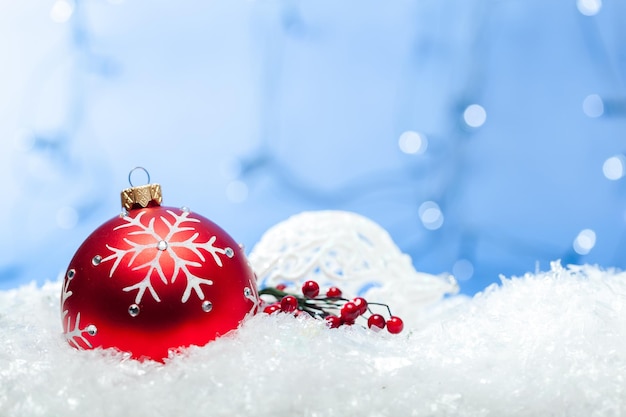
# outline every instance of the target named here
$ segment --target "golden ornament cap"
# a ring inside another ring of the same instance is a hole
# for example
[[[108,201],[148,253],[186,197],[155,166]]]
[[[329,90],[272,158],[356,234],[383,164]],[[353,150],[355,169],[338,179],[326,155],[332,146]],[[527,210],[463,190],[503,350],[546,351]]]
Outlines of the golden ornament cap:
[[[150,184],[150,176],[147,170],[142,167],[136,167],[129,172],[129,177],[128,177],[131,187],[123,190],[121,193],[121,203],[123,208],[128,211],[135,209],[149,207],[160,206],[162,202],[162,193],[160,184]],[[132,174],[139,169],[147,175],[147,180],[148,184],[139,186],[135,186],[132,181]]]

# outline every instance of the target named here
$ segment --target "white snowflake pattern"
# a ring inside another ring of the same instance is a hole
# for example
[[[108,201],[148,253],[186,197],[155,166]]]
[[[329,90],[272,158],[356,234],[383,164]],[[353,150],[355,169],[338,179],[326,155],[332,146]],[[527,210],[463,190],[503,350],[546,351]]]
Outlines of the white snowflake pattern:
[[[96,328],[90,325],[83,328],[80,327],[80,312],[77,313],[74,323],[73,330],[71,324],[71,318],[69,315],[69,310],[63,310],[63,320],[67,319],[66,331],[64,333],[66,340],[75,347],[82,350],[82,346],[78,342],[79,339],[90,348],[93,347],[83,334],[85,333],[89,334],[90,328]],[[65,308],[65,301],[74,293],[69,290],[70,279],[66,279],[63,287],[62,294],[61,305]]]
[[[173,222],[164,216],[160,216],[161,221],[167,226],[168,231],[165,236],[161,236],[155,229],[155,218],[150,219],[147,225],[140,221],[146,212],[139,213],[136,217],[124,216],[125,223],[114,228],[116,230],[132,227],[139,229],[128,233],[128,236],[151,236],[155,241],[145,244],[136,242],[128,238],[123,238],[130,248],[122,249],[106,245],[106,247],[114,253],[102,259],[100,263],[114,260],[108,277],[112,277],[119,265],[126,256],[131,255],[127,266],[132,267],[139,255],[146,250],[156,249],[154,257],[147,262],[133,267],[133,271],[145,270],[144,278],[135,284],[122,289],[127,292],[137,290],[135,303],[140,303],[147,289],[155,301],[160,302],[160,298],[152,284],[153,273],[155,272],[164,284],[174,283],[181,271],[186,279],[186,287],[180,302],[186,303],[193,290],[200,299],[204,299],[204,294],[200,285],[212,285],[213,281],[195,274],[189,268],[200,267],[205,260],[204,251],[211,255],[217,265],[221,267],[223,264],[219,254],[231,257],[234,252],[231,248],[221,248],[214,246],[217,236],[213,236],[205,242],[197,242],[199,233],[195,232],[192,236],[182,241],[173,240],[178,233],[191,231],[195,229],[184,224],[201,222],[200,220],[189,216],[189,211],[184,211],[179,215],[169,209],[165,211],[173,218]],[[164,271],[161,258],[165,252],[170,256],[174,264],[174,270],[169,281]],[[196,255],[197,259],[187,259],[177,252],[175,248],[184,248]]]
[[[256,314],[258,306],[260,305],[260,299],[256,290],[256,286],[250,281],[250,286],[244,288],[244,297],[252,302],[253,304],[242,320],[242,323],[248,319]]]

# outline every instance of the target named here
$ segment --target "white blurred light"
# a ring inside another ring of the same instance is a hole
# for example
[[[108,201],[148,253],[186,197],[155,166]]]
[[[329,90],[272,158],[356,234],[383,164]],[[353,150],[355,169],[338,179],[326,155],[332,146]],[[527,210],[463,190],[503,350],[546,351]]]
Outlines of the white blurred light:
[[[399,147],[401,151],[407,154],[421,154],[425,152],[428,144],[427,139],[424,135],[414,131],[406,131],[400,135],[398,143]]]
[[[617,155],[607,159],[604,163],[602,169],[604,174],[607,179],[612,180],[618,180],[624,176],[625,167],[626,161],[624,155]]]
[[[67,0],[57,0],[53,5],[50,11],[50,16],[52,20],[58,23],[63,23],[69,20],[74,11],[74,7],[73,3]]]
[[[579,12],[586,16],[592,16],[597,14],[600,10],[602,6],[602,0],[577,0],[577,7]]]
[[[78,213],[76,209],[70,206],[64,206],[59,209],[56,214],[56,221],[58,226],[63,229],[73,229],[77,225],[79,218]]]
[[[226,188],[226,195],[228,199],[232,202],[236,203],[240,203],[246,200],[248,196],[248,187],[243,181],[235,180],[229,183]]]
[[[452,268],[452,273],[457,281],[465,281],[469,279],[473,276],[474,270],[473,264],[469,260],[465,259],[458,259],[454,264]]]
[[[422,222],[425,228],[431,230],[435,230],[441,227],[444,221],[444,216],[436,202],[430,201],[426,201],[420,205],[419,210],[419,215]]]
[[[583,111],[588,117],[595,118],[602,116],[604,112],[604,104],[602,99],[599,95],[595,94],[591,94],[586,97],[583,101],[582,108],[583,106]]]
[[[463,114],[463,118],[466,124],[471,127],[476,128],[481,126],[485,123],[487,115],[485,109],[481,105],[475,104],[470,104],[465,110]]]
[[[584,255],[588,254],[595,245],[596,241],[596,235],[594,231],[590,229],[584,229],[578,234],[573,243],[573,247],[575,251],[579,254]]]

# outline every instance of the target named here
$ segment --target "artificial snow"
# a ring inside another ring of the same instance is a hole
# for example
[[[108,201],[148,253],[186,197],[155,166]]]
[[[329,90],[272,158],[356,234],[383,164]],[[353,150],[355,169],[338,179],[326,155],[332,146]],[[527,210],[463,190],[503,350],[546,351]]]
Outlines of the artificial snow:
[[[458,297],[444,300],[418,320],[419,324],[401,334],[375,333],[358,326],[328,330],[321,321],[283,315],[258,315],[247,321],[239,330],[204,347],[188,349],[183,355],[172,357],[165,365],[153,362],[138,362],[113,351],[76,351],[62,337],[59,306],[60,282],[46,284],[41,288],[31,285],[0,293],[0,416],[242,416],[499,416],[617,416],[626,414],[626,274],[588,266],[564,268],[555,263],[551,271],[505,280],[470,299]]]

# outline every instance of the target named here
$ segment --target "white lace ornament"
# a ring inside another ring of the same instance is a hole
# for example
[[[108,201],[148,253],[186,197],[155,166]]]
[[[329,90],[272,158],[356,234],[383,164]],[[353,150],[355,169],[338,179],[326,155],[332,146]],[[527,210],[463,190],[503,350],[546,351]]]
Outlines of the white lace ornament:
[[[438,276],[417,272],[412,265],[411,258],[397,247],[386,230],[368,218],[355,213],[343,211],[312,211],[298,214],[270,228],[252,250],[249,257],[253,269],[257,274],[259,287],[275,286],[281,283],[298,288],[306,280],[315,280],[324,288],[334,285],[340,287],[346,297],[364,296],[371,301],[381,301],[390,305],[394,313],[402,317],[405,322],[415,322],[412,318],[425,306],[441,299],[444,295],[456,293],[458,289],[457,281],[451,275]]]

